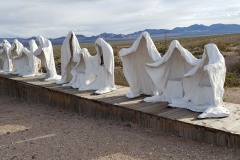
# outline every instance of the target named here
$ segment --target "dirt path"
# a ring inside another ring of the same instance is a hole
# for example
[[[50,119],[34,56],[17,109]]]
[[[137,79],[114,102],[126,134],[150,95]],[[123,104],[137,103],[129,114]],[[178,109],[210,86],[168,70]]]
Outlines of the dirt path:
[[[129,123],[122,123],[110,121],[99,120],[87,117],[74,113],[42,105],[37,105],[25,102],[21,100],[5,97],[0,97],[0,155],[1,159],[76,159],[88,160],[97,159],[101,160],[110,159],[118,159],[123,160],[134,159],[150,159],[154,160],[165,159],[190,159],[188,160],[197,159],[213,160],[216,159],[240,159],[240,150],[216,146],[192,141],[187,139],[169,135],[165,135],[148,129],[144,129]]]

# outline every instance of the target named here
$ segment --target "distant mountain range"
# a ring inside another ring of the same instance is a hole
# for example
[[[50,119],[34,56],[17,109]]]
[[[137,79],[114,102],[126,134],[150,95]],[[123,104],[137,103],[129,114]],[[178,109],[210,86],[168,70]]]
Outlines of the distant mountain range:
[[[240,25],[236,24],[215,24],[208,26],[203,25],[199,24],[195,24],[188,27],[177,27],[171,30],[165,29],[146,29],[142,31],[138,31],[133,33],[127,34],[122,34],[104,33],[94,36],[89,37],[82,35],[76,35],[80,43],[83,42],[94,42],[97,38],[101,37],[107,41],[119,41],[136,39],[142,32],[146,31],[150,34],[152,38],[163,38],[167,35],[167,38],[190,37],[195,36],[201,36],[210,35],[225,34],[240,33]],[[54,38],[50,39],[53,45],[61,44],[65,38],[66,37],[61,37],[57,38]],[[19,41],[25,45],[28,45],[28,41],[31,39],[35,39],[36,37],[25,38],[17,38]],[[12,43],[15,38],[6,38],[9,42],[11,42]],[[0,42],[1,41],[5,38],[0,38]]]

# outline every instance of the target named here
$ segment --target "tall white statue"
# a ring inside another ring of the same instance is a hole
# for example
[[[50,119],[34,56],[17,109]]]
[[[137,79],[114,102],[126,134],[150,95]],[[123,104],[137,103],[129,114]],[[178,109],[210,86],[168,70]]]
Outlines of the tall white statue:
[[[77,38],[74,32],[70,31],[72,32],[69,32],[62,45],[61,50],[61,76],[62,76],[61,80],[56,83],[59,84],[69,83],[72,79],[73,78],[71,72],[72,70],[75,66],[79,60],[79,53],[81,49]]]
[[[36,51],[38,47],[35,41],[36,40],[30,40],[29,43],[30,50],[26,49],[25,54],[27,55],[28,59],[28,65],[25,65],[25,68],[28,68],[27,73],[22,76],[24,77],[32,77],[39,74],[39,71],[41,67],[41,60],[34,55],[34,51]]]
[[[13,66],[12,65],[12,61],[10,55],[11,50],[10,52],[11,45],[7,40],[3,40],[2,44],[1,42],[0,45],[2,48],[0,50],[0,72],[8,73],[12,71]]]
[[[156,85],[159,92],[159,95],[154,96],[145,98],[144,101],[149,102],[158,102],[162,101],[171,102],[172,99],[181,98],[182,98],[184,93],[183,88],[183,84],[182,79],[186,73],[199,63],[199,60],[192,55],[189,51],[182,47],[178,41],[174,39],[171,43],[168,50],[162,58],[155,62],[151,64],[146,64],[146,68],[148,73],[155,84]]]
[[[34,51],[34,55],[40,59],[42,64],[44,64],[47,71],[47,73],[42,77],[40,77],[45,79],[45,81],[52,81],[50,80],[56,81],[61,79],[61,76],[57,75],[54,58],[53,51],[52,42],[51,44],[50,40],[46,39],[41,36],[38,36],[36,40],[39,44],[37,49],[38,50]]]
[[[160,57],[161,57],[150,36],[147,32],[143,32],[133,44],[130,48],[124,48],[119,51],[119,55],[122,61],[123,69],[124,74],[127,80],[130,87],[130,91],[125,95],[129,98],[133,98],[137,97],[141,94],[150,95],[154,95],[158,94],[157,91],[156,87],[146,70],[145,65],[147,63],[152,63],[160,59]]]
[[[85,78],[81,78],[81,76],[77,76],[79,77],[77,81],[79,85],[79,89],[80,91],[89,90],[98,90],[94,93],[98,94],[102,94],[110,92],[116,90],[114,76],[114,59],[113,50],[111,46],[105,41],[102,38],[98,38],[95,42],[95,46],[97,53],[95,56],[91,56],[87,50],[88,49],[84,49],[84,50],[80,52],[80,58],[79,62],[75,68],[74,69],[73,73],[83,73],[84,67],[86,68],[84,75],[85,75]],[[84,82],[79,82],[80,78],[84,80]]]
[[[182,108],[186,108],[193,111],[198,112],[204,112],[197,117],[200,118],[221,117],[225,117],[230,115],[228,109],[224,108],[223,105],[224,85],[226,73],[225,61],[222,55],[215,44],[207,44],[204,48],[204,53],[200,63],[187,73],[185,75],[183,81],[183,86],[185,95],[182,99],[178,99],[172,100],[170,106]]]

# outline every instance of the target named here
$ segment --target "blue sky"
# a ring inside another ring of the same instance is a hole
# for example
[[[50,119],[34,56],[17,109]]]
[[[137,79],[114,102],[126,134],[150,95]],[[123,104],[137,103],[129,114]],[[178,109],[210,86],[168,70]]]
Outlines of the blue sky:
[[[50,38],[48,37],[56,38],[54,37],[66,36],[69,31],[72,30],[76,33],[89,36],[99,34],[104,32],[113,33],[121,33],[125,34],[145,29],[170,29],[178,27],[188,26],[194,24],[199,24],[210,25],[215,23],[240,24],[240,4],[239,0],[11,0],[5,1],[0,4],[0,37],[25,37],[41,35]]]

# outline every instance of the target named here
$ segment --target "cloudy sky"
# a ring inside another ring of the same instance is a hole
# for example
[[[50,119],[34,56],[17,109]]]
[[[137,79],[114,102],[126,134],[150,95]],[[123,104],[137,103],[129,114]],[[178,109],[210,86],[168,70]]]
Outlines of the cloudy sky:
[[[67,33],[71,30],[78,34],[82,34],[88,36],[99,34],[104,32],[113,33],[122,33],[124,34],[145,29],[171,29],[175,27],[179,27],[188,26],[194,24],[199,24],[210,25],[215,23],[236,24],[240,24],[240,5],[239,0],[6,0],[0,0],[0,2],[3,1],[0,6],[0,37],[25,37],[41,35],[54,38],[67,35]]]

